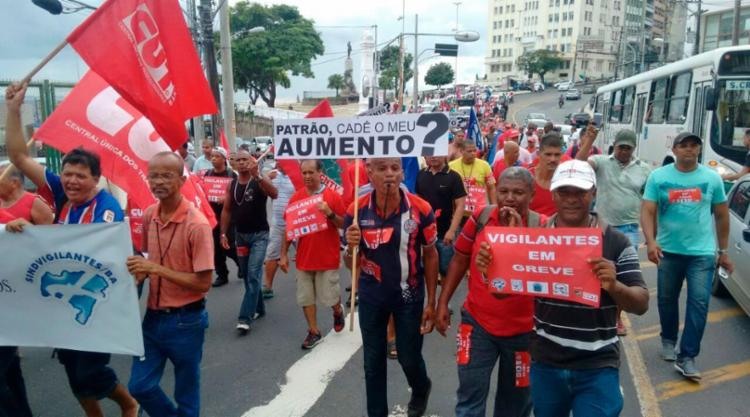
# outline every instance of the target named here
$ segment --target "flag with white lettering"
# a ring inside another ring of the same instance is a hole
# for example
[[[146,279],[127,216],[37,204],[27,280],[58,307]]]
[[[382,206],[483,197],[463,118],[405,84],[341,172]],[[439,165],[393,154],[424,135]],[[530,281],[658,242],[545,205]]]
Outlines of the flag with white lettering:
[[[78,147],[82,147],[100,156],[102,175],[128,193],[128,198],[132,209],[144,209],[157,201],[151,193],[147,180],[147,167],[149,159],[156,154],[170,149],[163,139],[156,133],[152,124],[100,77],[95,72],[89,72],[83,78],[35,133],[34,138],[63,152],[68,152]],[[191,177],[184,184],[181,191],[184,196],[203,212],[213,227],[216,223],[215,216],[198,182]]]
[[[104,3],[68,36],[67,40],[89,66],[113,87],[116,91],[149,119],[171,149],[176,149],[184,143],[188,136],[184,122],[194,116],[217,113],[216,103],[204,75],[181,9],[177,0],[109,0]]]
[[[475,143],[478,150],[482,151],[484,147],[483,140],[481,133],[477,116],[475,111],[473,107],[470,112],[467,134],[467,139],[472,141]]]

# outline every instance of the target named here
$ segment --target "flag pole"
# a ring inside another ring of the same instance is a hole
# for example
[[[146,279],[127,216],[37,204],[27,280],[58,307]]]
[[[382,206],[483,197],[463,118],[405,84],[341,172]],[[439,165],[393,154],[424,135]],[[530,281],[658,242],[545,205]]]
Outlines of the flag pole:
[[[21,84],[22,85],[29,83],[34,76],[51,60],[68,44],[67,38],[57,46],[36,66],[22,79]]]
[[[352,269],[351,267],[352,275],[352,280],[350,300],[350,331],[353,331],[354,327],[354,322],[355,300],[357,291],[358,277],[359,276],[357,266],[358,254],[359,246],[355,246],[352,251]],[[358,225],[359,194],[359,177],[360,171],[358,166],[359,158],[354,158],[355,170],[354,199],[354,204],[353,225]]]

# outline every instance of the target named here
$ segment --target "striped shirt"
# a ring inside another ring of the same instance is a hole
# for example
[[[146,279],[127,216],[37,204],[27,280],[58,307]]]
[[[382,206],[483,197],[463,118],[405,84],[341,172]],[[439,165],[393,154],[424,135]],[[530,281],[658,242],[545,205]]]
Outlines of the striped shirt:
[[[538,297],[536,301],[534,320],[536,333],[532,340],[531,351],[533,360],[557,367],[569,369],[591,369],[607,367],[619,367],[620,361],[619,357],[620,345],[616,330],[617,312],[617,305],[606,291],[601,290],[600,299],[600,307],[596,308],[562,300],[556,300]],[[604,229],[603,240],[603,257],[615,262],[616,279],[627,286],[637,286],[647,288],[641,273],[638,255],[626,236],[612,227],[601,222],[600,226]],[[554,219],[548,223],[553,227]]]

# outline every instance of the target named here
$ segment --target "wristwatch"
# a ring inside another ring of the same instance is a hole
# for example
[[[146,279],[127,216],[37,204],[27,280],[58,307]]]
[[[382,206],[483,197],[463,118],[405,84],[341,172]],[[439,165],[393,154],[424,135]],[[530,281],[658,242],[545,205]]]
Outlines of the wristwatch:
[[[728,249],[718,249],[717,251],[718,255],[723,255],[728,253]]]

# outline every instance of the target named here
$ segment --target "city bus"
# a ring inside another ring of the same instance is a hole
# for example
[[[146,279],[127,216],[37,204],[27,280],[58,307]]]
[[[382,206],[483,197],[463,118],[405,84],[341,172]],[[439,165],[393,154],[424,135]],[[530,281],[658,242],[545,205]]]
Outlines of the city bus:
[[[720,48],[676,62],[600,87],[597,91],[594,103],[594,112],[601,113],[604,125],[598,140],[602,150],[607,150],[612,145],[616,133],[623,128],[633,129],[638,137],[637,156],[655,168],[675,161],[671,150],[673,139],[679,133],[689,131],[702,137],[704,144],[700,161],[721,173],[740,171],[748,150],[744,147],[742,139],[746,130],[750,128],[750,45],[736,47]]]

